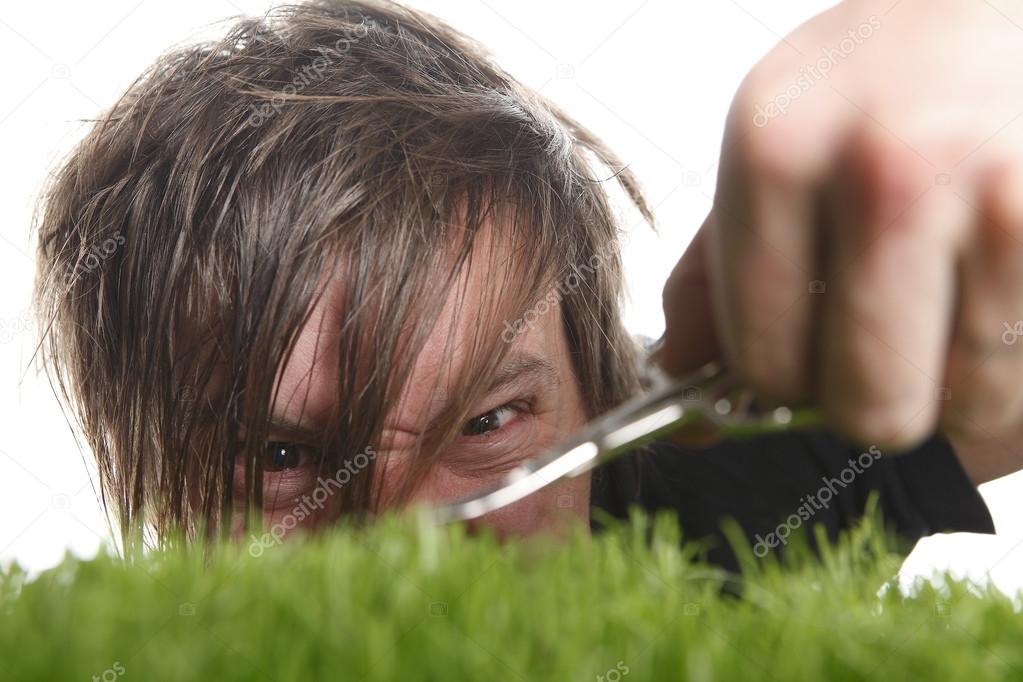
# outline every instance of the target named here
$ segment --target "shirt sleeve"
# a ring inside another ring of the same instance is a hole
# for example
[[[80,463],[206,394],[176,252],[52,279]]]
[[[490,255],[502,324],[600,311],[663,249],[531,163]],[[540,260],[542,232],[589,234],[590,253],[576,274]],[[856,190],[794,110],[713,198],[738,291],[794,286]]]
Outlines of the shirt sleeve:
[[[708,541],[707,560],[734,570],[737,562],[722,532],[722,523],[729,518],[736,521],[758,556],[784,551],[786,536],[804,526],[822,525],[831,539],[863,517],[871,494],[876,494],[882,520],[910,545],[932,533],[958,531],[994,533],[993,521],[981,496],[968,478],[947,438],[936,433],[908,453],[886,456],[875,447],[857,449],[826,430],[774,433],[748,441],[731,441],[700,449],[684,448],[667,441],[657,441],[639,453],[613,461],[594,474],[592,504],[615,517],[625,518],[633,505],[651,513],[669,509],[677,513],[685,538]],[[591,521],[595,529],[601,527],[598,516]]]

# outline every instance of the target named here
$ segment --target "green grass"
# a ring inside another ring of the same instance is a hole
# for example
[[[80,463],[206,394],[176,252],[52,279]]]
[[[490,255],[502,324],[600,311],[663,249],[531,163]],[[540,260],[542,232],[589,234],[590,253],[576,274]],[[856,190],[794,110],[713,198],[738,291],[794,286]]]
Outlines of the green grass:
[[[911,680],[966,679],[973,681],[1023,678],[1023,617],[1009,598],[953,580],[917,584],[910,597],[891,586],[901,559],[871,524],[865,525],[812,560],[801,554],[786,567],[770,562],[746,569],[741,580],[691,561],[691,550],[679,549],[677,528],[666,518],[652,523],[640,517],[590,541],[580,533],[562,545],[533,541],[500,545],[489,537],[467,537],[458,527],[440,529],[390,517],[363,532],[350,528],[272,548],[255,559],[241,547],[220,549],[210,563],[183,552],[152,554],[128,567],[109,555],[85,562],[72,559],[30,580],[15,566],[0,572],[0,680],[498,680]]]

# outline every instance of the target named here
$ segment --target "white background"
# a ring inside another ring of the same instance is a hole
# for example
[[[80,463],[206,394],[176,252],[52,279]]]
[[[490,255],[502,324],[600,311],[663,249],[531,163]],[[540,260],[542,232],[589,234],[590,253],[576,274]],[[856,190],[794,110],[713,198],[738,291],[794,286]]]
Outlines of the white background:
[[[240,0],[114,0],[93,4],[63,0],[44,3],[4,3],[0,8],[0,63],[4,64],[5,85],[0,93],[0,217],[0,268],[3,284],[0,318],[0,562],[15,560],[35,570],[51,566],[68,550],[87,557],[110,536],[89,477],[89,457],[79,449],[43,377],[29,365],[37,333],[29,308],[34,249],[29,229],[33,204],[48,171],[84,130],[83,122],[108,105],[164,48],[211,33],[210,24],[234,14],[261,14],[270,4]],[[436,14],[489,46],[504,66],[524,82],[543,91],[608,142],[638,174],[662,225],[659,237],[641,225],[632,232],[626,253],[631,299],[626,321],[632,331],[657,338],[663,329],[659,298],[663,281],[710,207],[725,112],[742,77],[783,35],[830,4],[819,0],[682,2],[675,0],[626,0],[614,3],[519,0],[412,0],[413,5]],[[1014,592],[1023,586],[1023,475],[1017,474],[981,487],[1000,532],[996,537],[959,534],[934,537],[921,542],[903,568],[903,578],[929,574],[937,567],[947,567]],[[891,12],[928,11],[927,3],[892,0]],[[626,214],[627,226],[636,225],[636,215]]]

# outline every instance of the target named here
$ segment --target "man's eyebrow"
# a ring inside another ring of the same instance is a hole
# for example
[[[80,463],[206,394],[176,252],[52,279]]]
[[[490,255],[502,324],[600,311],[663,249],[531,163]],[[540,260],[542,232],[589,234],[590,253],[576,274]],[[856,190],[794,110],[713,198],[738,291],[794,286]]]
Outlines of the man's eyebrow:
[[[547,358],[531,352],[521,352],[510,356],[498,367],[486,389],[486,395],[511,387],[527,387],[531,385],[539,384],[543,387],[552,390],[560,384],[560,376],[557,366]],[[427,431],[435,428],[444,415],[457,409],[460,396],[454,396],[441,392],[440,396],[441,408],[432,410]]]
[[[526,383],[537,379],[548,387],[556,387],[559,382],[559,373],[556,365],[546,358],[533,353],[521,353],[510,357],[495,371],[493,378],[488,388],[488,393],[508,386],[515,383]]]
[[[319,425],[307,423],[300,418],[296,420],[285,415],[273,414],[270,419],[268,433],[276,437],[281,437],[309,443],[318,441],[322,437],[323,429]]]
[[[317,442],[323,435],[323,427],[317,424],[310,423],[301,419],[295,419],[287,415],[275,413],[271,415],[267,424],[267,438],[271,440],[292,440],[307,443]],[[242,421],[240,433],[242,438],[250,428]]]

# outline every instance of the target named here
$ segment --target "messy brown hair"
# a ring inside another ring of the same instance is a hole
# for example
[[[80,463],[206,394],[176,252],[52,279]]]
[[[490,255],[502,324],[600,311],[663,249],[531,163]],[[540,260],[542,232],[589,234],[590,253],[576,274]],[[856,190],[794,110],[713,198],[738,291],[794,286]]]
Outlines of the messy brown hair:
[[[337,471],[345,457],[373,446],[454,281],[474,258],[485,227],[496,236],[484,257],[504,268],[508,276],[492,283],[493,301],[471,302],[487,309],[459,380],[465,410],[455,410],[422,445],[401,489],[406,496],[430,466],[432,457],[454,438],[487,377],[507,350],[501,334],[562,277],[588,263],[582,283],[560,301],[566,338],[589,417],[618,404],[636,389],[634,347],[620,320],[621,268],[617,246],[620,232],[605,183],[613,177],[648,222],[654,220],[633,176],[602,142],[562,111],[500,69],[482,47],[436,18],[392,2],[324,1],[277,8],[263,17],[235,19],[223,39],[175,49],[157,60],[93,126],[60,167],[39,206],[36,302],[44,333],[38,354],[96,461],[103,499],[127,543],[146,527],[159,538],[176,527],[211,538],[236,504],[231,484],[237,453],[248,452],[244,503],[251,509],[262,505],[262,462],[255,454],[266,440],[277,375],[331,272],[343,275],[337,407],[319,450],[321,471]],[[374,506],[372,466],[343,489],[342,510],[357,517]]]

